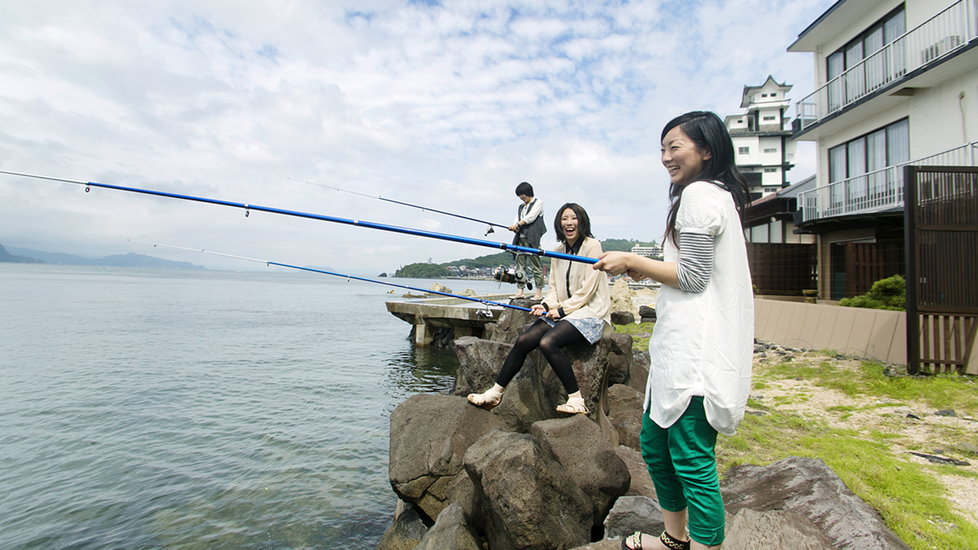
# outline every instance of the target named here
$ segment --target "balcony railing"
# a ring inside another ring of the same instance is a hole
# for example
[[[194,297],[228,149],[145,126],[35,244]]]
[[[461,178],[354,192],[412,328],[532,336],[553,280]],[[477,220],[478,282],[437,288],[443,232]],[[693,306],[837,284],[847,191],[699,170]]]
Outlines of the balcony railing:
[[[976,35],[978,24],[977,0],[960,0],[923,23],[910,30],[830,81],[796,104],[796,112],[801,131],[820,122],[826,117],[840,111],[879,89],[903,78],[917,69],[944,57],[954,51],[967,45]]]
[[[816,188],[798,195],[798,205],[802,215],[802,223],[836,216],[875,212],[895,208],[904,208],[904,194],[903,167],[907,165],[930,166],[978,166],[978,142],[973,142],[936,154],[871,172]]]

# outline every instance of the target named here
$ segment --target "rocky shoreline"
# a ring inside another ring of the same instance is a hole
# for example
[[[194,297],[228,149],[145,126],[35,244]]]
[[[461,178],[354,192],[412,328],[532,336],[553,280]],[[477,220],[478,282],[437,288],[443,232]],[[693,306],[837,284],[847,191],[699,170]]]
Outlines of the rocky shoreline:
[[[636,530],[657,534],[663,527],[654,489],[637,447],[644,387],[648,371],[647,353],[632,353],[632,336],[615,333],[595,346],[582,345],[566,348],[591,414],[567,416],[553,410],[567,397],[539,350],[530,354],[522,371],[510,384],[501,404],[491,412],[469,405],[464,395],[491,386],[498,368],[519,332],[533,320],[524,311],[508,310],[486,332],[486,339],[467,337],[454,341],[460,364],[451,395],[418,394],[401,403],[391,415],[389,477],[398,502],[394,519],[377,548],[383,550],[436,549],[619,549],[620,538]],[[730,468],[721,484],[728,515],[725,549],[752,548],[909,548],[883,522],[875,510],[855,496],[821,460],[792,457],[764,467],[747,465]]]

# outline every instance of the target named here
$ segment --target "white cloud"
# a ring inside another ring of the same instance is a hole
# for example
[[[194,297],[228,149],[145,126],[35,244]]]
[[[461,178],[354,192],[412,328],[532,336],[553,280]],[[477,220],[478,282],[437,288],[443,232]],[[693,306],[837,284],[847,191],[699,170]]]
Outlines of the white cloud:
[[[722,115],[738,112],[742,86],[761,84],[769,75],[793,85],[792,98],[802,98],[812,86],[811,59],[784,51],[793,38],[830,5],[830,1],[603,2],[462,0],[438,5],[381,0],[352,3],[303,1],[276,3],[231,1],[91,4],[53,1],[11,3],[0,26],[0,168],[284,208],[482,238],[485,226],[302,183],[288,177],[319,182],[505,224],[511,223],[517,203],[513,190],[519,181],[530,181],[548,206],[548,218],[562,202],[579,202],[588,210],[598,237],[650,239],[661,235],[667,180],[658,163],[658,132],[666,120],[689,109],[711,109]],[[125,237],[217,250],[296,264],[326,265],[352,272],[390,271],[410,262],[480,256],[493,250],[313,221],[244,214],[230,209],[106,191],[85,194],[75,186],[0,176],[0,244],[97,255],[132,251]],[[810,174],[815,162],[805,160],[801,147],[796,180]],[[209,256],[188,260],[211,265]]]

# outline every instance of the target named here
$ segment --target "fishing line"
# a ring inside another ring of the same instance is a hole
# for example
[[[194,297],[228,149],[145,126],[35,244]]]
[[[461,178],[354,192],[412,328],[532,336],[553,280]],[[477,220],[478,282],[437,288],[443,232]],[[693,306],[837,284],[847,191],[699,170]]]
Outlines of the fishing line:
[[[428,211],[489,225],[489,227],[485,234],[487,236],[494,232],[493,227],[498,227],[508,229],[509,226],[502,225],[491,222],[431,208],[426,207],[379,196],[375,196],[319,183],[302,180],[295,178],[287,177],[291,180],[335,190],[369,198],[373,198],[392,203],[419,209],[423,211]]]
[[[486,310],[481,310],[477,313],[479,317],[492,319],[493,315],[488,306],[496,306],[530,312],[529,308],[467,296],[414,287],[345,274],[265,260],[194,248],[139,241],[126,239],[130,242],[158,247],[189,251],[260,263],[270,266],[275,266],[317,273],[366,282],[378,284],[461,299],[480,303],[486,306]]]
[[[356,226],[417,236],[486,247],[517,253],[554,258],[589,264],[598,263],[598,259],[492,241],[471,238],[410,228],[394,226],[361,220],[357,220],[263,206],[153,190],[30,174],[1,170],[0,173],[17,176],[84,185],[86,193],[93,187],[164,197],[243,209],[247,218],[251,211],[258,211]]]

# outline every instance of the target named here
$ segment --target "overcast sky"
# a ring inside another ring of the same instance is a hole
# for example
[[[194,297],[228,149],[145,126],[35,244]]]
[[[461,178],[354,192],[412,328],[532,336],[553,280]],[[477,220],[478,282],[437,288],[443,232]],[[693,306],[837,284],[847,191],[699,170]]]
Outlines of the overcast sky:
[[[662,239],[668,179],[660,163],[658,138],[665,121],[688,110],[712,110],[723,116],[738,113],[744,85],[761,85],[769,75],[792,86],[792,104],[813,90],[812,55],[785,52],[798,35],[833,3],[829,0],[789,0],[578,2],[557,0],[349,1],[24,1],[0,0],[0,169],[205,197],[508,242],[512,234],[505,230],[483,237],[486,226],[323,187],[329,185],[509,225],[519,204],[514,186],[528,180],[545,204],[548,226],[561,203],[578,202],[589,212],[596,238]],[[137,246],[126,239],[200,248],[291,264],[325,266],[355,274],[374,274],[429,259],[438,263],[497,252],[488,248],[287,217],[169,199],[0,175],[0,245],[93,256],[134,252],[221,268],[255,268],[212,256]],[[803,143],[788,180],[796,182],[814,173],[814,148]],[[552,229],[543,240],[546,248],[555,246]]]

